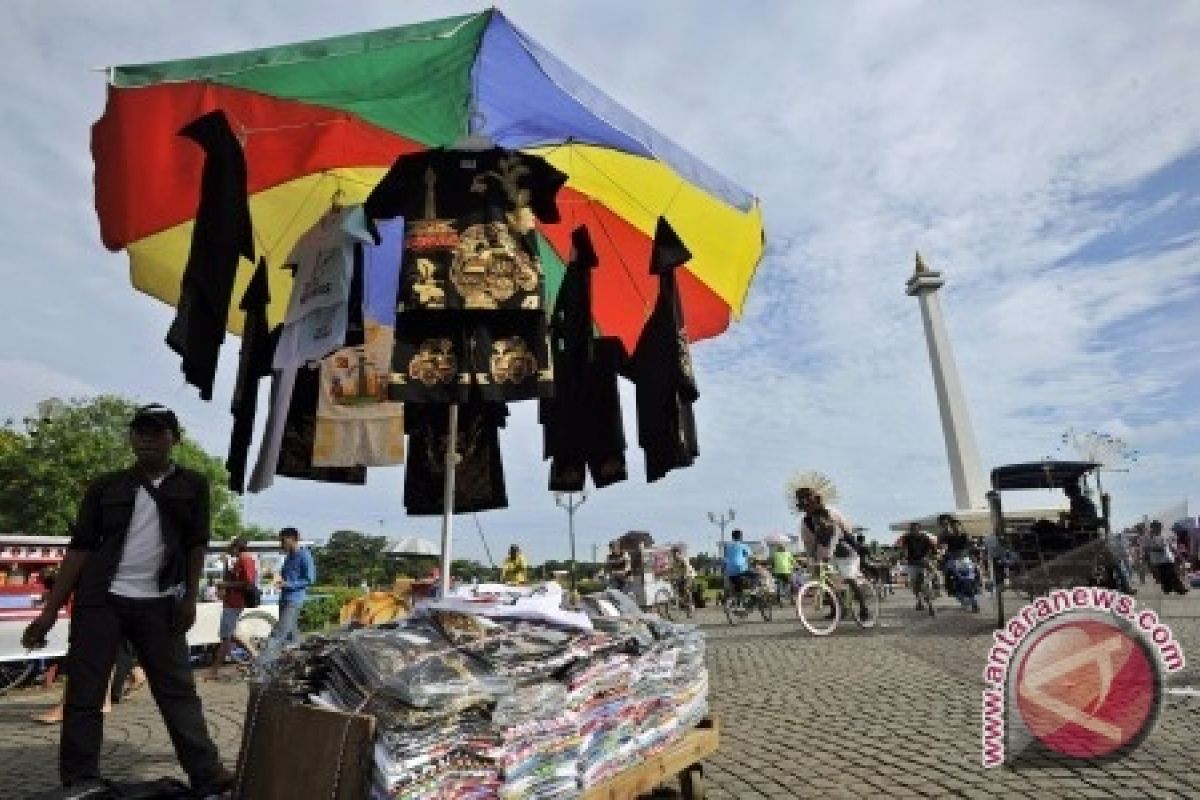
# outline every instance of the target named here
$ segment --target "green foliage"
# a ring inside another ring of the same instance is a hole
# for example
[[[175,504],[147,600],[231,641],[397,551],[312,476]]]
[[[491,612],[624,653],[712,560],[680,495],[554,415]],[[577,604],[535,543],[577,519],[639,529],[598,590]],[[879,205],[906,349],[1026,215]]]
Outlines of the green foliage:
[[[310,587],[308,597],[301,609],[299,624],[302,631],[319,631],[340,623],[340,611],[345,604],[361,595],[361,589],[342,586],[323,585]]]
[[[351,587],[358,586],[364,581],[373,586],[383,583],[394,566],[389,564],[389,559],[383,554],[388,540],[382,536],[373,536],[350,530],[340,530],[333,533],[326,545],[313,551],[318,577],[329,585]]]
[[[25,418],[19,425],[10,420],[0,427],[0,531],[48,535],[67,535],[87,482],[99,474],[129,466],[133,460],[128,441],[128,424],[137,403],[117,396],[102,396],[92,399],[78,399],[65,402],[54,400],[41,404],[39,416]],[[221,459],[206,454],[196,442],[185,435],[172,454],[175,462],[199,471],[209,477],[212,493],[212,522],[214,538],[227,539],[244,532],[238,500],[227,487],[228,476]]]
[[[580,579],[578,582],[578,592],[583,595],[601,592],[606,588],[606,584],[603,580],[587,579]]]

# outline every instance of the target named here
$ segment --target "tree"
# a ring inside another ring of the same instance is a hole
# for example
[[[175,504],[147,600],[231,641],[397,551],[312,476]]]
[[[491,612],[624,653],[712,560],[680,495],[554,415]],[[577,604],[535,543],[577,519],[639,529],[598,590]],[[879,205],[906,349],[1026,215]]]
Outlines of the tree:
[[[313,553],[319,581],[324,584],[356,586],[365,581],[372,586],[380,583],[389,568],[384,553],[388,543],[386,537],[367,535],[353,530],[340,530],[334,532],[326,544]]]
[[[55,399],[39,404],[39,415],[25,418],[19,426],[10,419],[0,427],[0,531],[48,535],[67,535],[87,482],[99,474],[129,466],[132,458],[128,442],[128,424],[137,406],[133,401],[113,395],[65,402]],[[185,435],[172,456],[178,463],[201,472],[210,480],[213,536],[223,539],[245,533],[238,500],[227,487],[228,475],[221,460],[204,452],[196,442]],[[254,527],[255,534],[269,533],[264,529]]]

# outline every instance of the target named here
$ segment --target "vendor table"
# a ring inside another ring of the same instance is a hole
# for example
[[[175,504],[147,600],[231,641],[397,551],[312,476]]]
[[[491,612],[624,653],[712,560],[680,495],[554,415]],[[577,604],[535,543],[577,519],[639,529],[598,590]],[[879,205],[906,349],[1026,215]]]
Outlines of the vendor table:
[[[625,800],[652,792],[657,786],[678,777],[684,800],[704,800],[702,761],[719,748],[719,725],[716,718],[708,717],[703,720],[676,743],[657,755],[645,759],[637,766],[624,771],[584,792],[581,800]]]

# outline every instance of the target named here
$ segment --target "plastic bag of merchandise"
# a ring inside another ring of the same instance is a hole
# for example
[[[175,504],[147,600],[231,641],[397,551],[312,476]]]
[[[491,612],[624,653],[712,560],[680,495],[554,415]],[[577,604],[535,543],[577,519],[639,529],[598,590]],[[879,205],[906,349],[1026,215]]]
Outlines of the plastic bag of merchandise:
[[[350,635],[347,653],[361,670],[369,687],[381,689],[397,696],[410,705],[420,708],[453,706],[457,708],[492,702],[513,690],[513,681],[493,674],[483,663],[460,652],[432,625],[413,621],[402,627],[358,630]]]
[[[339,632],[326,635],[311,635],[298,644],[285,649],[276,642],[270,642],[254,663],[253,681],[261,685],[296,696],[302,696],[318,693],[326,681],[335,654],[345,647],[346,635]]]
[[[596,629],[621,640],[627,651],[638,653],[648,651],[655,643],[655,638],[644,620],[638,618],[624,617],[602,617],[593,619],[593,623]]]
[[[566,686],[558,682],[538,682],[529,685],[519,686],[511,693],[499,698],[491,715],[494,724],[503,727],[514,725],[533,719],[552,718],[563,713],[568,703],[568,691]]]

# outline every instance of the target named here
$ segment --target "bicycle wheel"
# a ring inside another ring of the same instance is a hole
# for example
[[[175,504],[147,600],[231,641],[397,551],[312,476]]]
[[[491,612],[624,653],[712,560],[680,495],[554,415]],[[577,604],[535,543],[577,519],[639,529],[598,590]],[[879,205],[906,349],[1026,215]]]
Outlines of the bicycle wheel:
[[[723,600],[722,605],[724,612],[728,622],[731,626],[737,626],[737,616],[743,616],[738,608],[739,602],[738,597],[731,593],[727,593]]]
[[[673,592],[667,588],[663,587],[656,592],[654,605],[658,613],[662,618],[673,621],[672,608]]]
[[[797,595],[796,608],[798,618],[805,629],[815,636],[824,636],[834,632],[840,618],[841,610],[835,594],[826,584],[814,581],[805,584]]]
[[[771,622],[773,615],[773,607],[775,600],[773,593],[769,594],[764,593],[759,596],[759,608],[761,616],[765,622]]]
[[[850,610],[856,624],[863,629],[870,629],[878,626],[881,602],[880,597],[874,586],[869,581],[859,581],[858,584],[867,605],[866,614],[860,614],[857,607]],[[851,596],[855,607],[857,604],[857,598],[851,590]]]
[[[930,617],[934,617],[936,613],[934,602],[934,595],[928,580],[924,580],[922,588],[922,596],[927,612]]]

